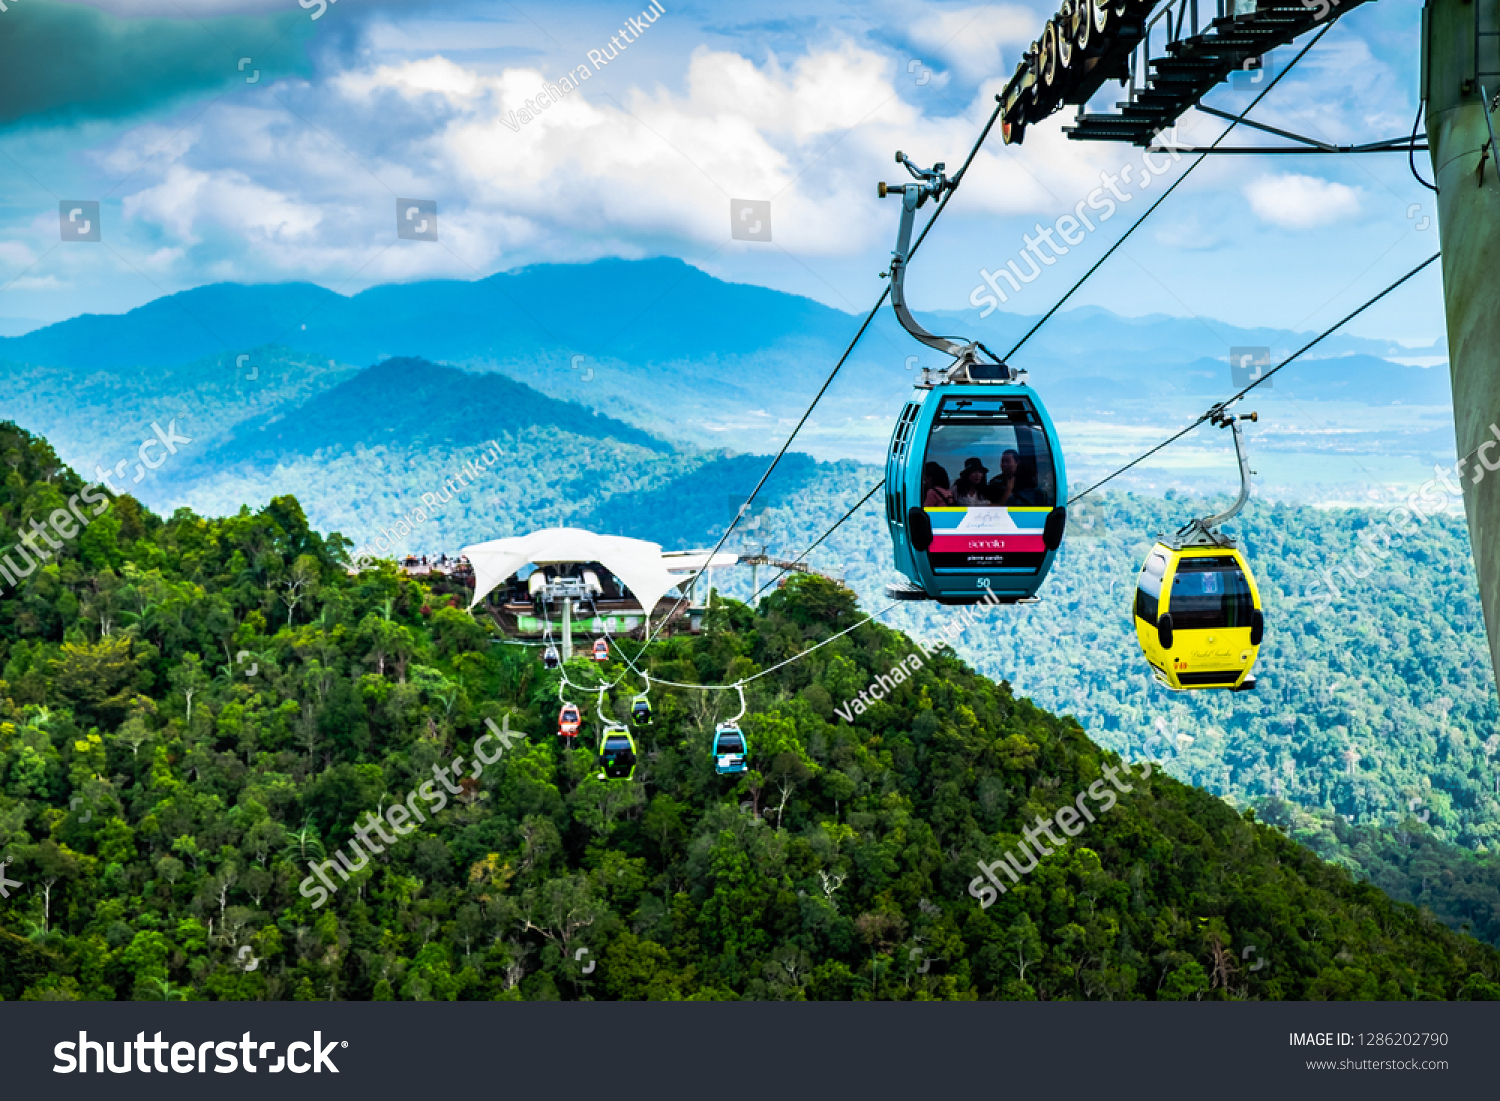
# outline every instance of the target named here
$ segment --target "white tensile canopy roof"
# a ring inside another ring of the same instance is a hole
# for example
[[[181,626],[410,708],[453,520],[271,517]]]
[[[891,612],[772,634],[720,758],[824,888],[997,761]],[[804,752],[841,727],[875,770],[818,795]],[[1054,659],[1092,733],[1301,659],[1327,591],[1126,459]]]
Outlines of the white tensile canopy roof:
[[[740,560],[737,554],[725,552],[711,555],[705,552],[668,552],[663,555],[663,564],[668,571],[675,574],[700,572],[705,569],[717,569],[736,565]]]
[[[544,565],[598,561],[624,582],[644,610],[649,614],[660,599],[681,580],[669,573],[663,562],[662,548],[659,544],[618,536],[607,536],[576,528],[549,528],[518,537],[499,539],[464,547],[462,551],[472,565],[475,573],[475,587],[471,608],[526,564]]]

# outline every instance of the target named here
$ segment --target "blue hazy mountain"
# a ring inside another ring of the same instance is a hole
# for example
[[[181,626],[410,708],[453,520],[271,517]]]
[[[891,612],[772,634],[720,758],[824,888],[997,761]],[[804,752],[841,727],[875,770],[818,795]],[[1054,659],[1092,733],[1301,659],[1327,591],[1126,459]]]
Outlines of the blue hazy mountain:
[[[91,369],[173,366],[275,344],[349,364],[368,365],[391,356],[415,356],[462,364],[513,362],[543,350],[647,365],[692,360],[712,376],[714,360],[800,348],[808,377],[821,378],[857,328],[858,317],[793,294],[721,281],[674,258],[633,261],[608,259],[586,264],[538,265],[473,281],[439,280],[376,286],[350,297],[309,283],[208,285],[161,298],[122,315],[85,315],[16,336],[0,337],[0,362]],[[1227,356],[1230,345],[1296,348],[1306,334],[1157,315],[1129,319],[1090,305],[1058,315],[1028,343],[1016,362],[1067,374],[1152,379],[1156,366]],[[923,315],[934,329],[973,334],[1001,351],[1035,322],[1036,316],[999,312],[980,320],[977,311],[937,311]],[[878,362],[900,372],[906,355],[923,353],[884,311],[850,363]],[[1320,356],[1410,354],[1386,341],[1336,335],[1319,347]]]
[[[165,297],[122,315],[85,315],[17,337],[0,338],[0,361],[102,369],[143,365],[168,366],[274,344],[365,365],[389,356],[416,355],[455,362],[515,358],[543,349],[652,360],[756,354],[782,341],[847,340],[847,315],[807,299],[762,288],[722,282],[675,259],[629,261],[609,259],[582,265],[539,265],[474,281],[441,280],[378,286],[349,297],[305,282],[256,286],[216,283]]]
[[[199,469],[241,465],[262,466],[319,453],[341,454],[365,448],[395,444],[412,451],[434,448],[453,450],[484,443],[497,436],[554,431],[597,441],[612,440],[662,454],[672,450],[671,445],[632,425],[599,414],[577,403],[558,400],[499,374],[474,374],[408,356],[388,359],[319,394],[284,414],[272,414],[246,420],[198,459]]]

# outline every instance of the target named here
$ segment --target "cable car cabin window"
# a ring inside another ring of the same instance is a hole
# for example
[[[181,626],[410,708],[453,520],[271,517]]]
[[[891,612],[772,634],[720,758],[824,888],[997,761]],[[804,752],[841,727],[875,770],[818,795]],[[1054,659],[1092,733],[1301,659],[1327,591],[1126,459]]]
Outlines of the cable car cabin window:
[[[932,514],[934,537],[927,559],[934,569],[1036,572],[1046,559],[1041,525],[1045,512],[1057,504],[1055,467],[1043,424],[1031,402],[1023,397],[983,394],[944,397],[929,431],[923,458],[920,502],[923,508],[951,510]],[[1013,509],[1038,510],[1012,517]]]
[[[1171,589],[1168,607],[1175,629],[1249,628],[1254,608],[1249,583],[1233,557],[1226,556],[1184,558],[1179,561]]]
[[[1167,564],[1167,558],[1159,553],[1152,553],[1148,558],[1139,578],[1135,607],[1135,615],[1154,627],[1158,618],[1158,607],[1162,583]]]
[[[1052,456],[1041,422],[1030,402],[1018,397],[945,397],[929,434],[923,469],[923,507],[943,507],[944,503],[961,507],[1053,507],[1056,503],[1056,482]],[[953,496],[950,504],[941,490]]]
[[[744,742],[740,736],[720,736],[717,748],[719,754],[742,754],[744,750]]]

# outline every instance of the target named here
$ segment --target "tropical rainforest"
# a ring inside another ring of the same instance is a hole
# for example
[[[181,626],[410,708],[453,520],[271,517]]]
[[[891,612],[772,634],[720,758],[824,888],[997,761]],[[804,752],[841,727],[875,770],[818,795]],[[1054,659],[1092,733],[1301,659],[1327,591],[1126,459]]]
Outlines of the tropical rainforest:
[[[347,538],[315,531],[291,496],[216,520],[182,509],[163,519],[123,494],[0,599],[0,875],[0,996],[9,999],[985,999],[1500,998],[1500,953],[1289,838],[1298,811],[1268,804],[1266,818],[1156,770],[1136,768],[1115,804],[986,907],[968,889],[977,872],[1121,766],[1119,754],[1070,717],[1055,717],[947,651],[929,657],[885,699],[846,724],[834,709],[917,652],[910,638],[869,618],[849,589],[817,577],[798,577],[754,606],[721,599],[699,635],[618,644],[615,662],[567,669],[575,685],[607,685],[599,706],[622,718],[641,681],[619,657],[680,685],[746,682],[749,772],[721,778],[708,753],[711,730],[738,706],[733,693],[653,688],[654,723],[635,729],[640,759],[631,782],[600,780],[591,742],[565,748],[554,733],[560,686],[530,650],[501,640],[452,582],[403,577],[390,563],[351,573]],[[313,866],[346,851],[363,816],[385,813],[462,757],[466,771],[490,725],[524,734],[465,777],[455,798],[349,874],[320,906],[304,887]],[[15,533],[63,508],[85,485],[44,440],[0,424],[0,527]]]

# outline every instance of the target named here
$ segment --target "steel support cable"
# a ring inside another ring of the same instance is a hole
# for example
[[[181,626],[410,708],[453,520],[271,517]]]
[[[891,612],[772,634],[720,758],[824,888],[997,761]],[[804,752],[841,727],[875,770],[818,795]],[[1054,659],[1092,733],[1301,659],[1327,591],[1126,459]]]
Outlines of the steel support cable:
[[[1187,434],[1240,400],[1252,390],[1331,335],[1349,321],[1385,297],[1440,258],[1440,252],[1430,257],[1389,285],[1311,340],[1278,365],[1229,398],[1216,404],[1183,429],[1070,499],[1066,504],[1071,505]]]
[[[666,680],[637,669],[637,674],[652,683],[682,689],[706,691],[731,691],[803,659],[815,651],[868,623],[887,614],[902,602],[897,601],[877,612],[871,614],[849,627],[780,662],[769,668],[743,678],[734,684],[717,685],[690,684]]]
[[[635,665],[617,641],[616,651],[630,670],[649,684],[653,683],[681,689],[709,691],[730,691],[792,664],[822,647],[893,610],[901,602],[895,602],[878,612],[873,613],[848,628],[765,670],[756,673],[732,684],[720,685],[690,684],[666,680],[655,676]],[[586,688],[568,683],[564,670],[563,681],[581,691],[599,691],[600,686]],[[611,690],[622,681],[623,677],[602,688]],[[639,657],[650,641],[642,641]]]
[[[746,507],[753,502],[825,393],[890,295],[891,287],[887,285],[790,434],[739,511],[730,523],[709,556],[708,563],[718,553],[737,525]],[[997,104],[966,159],[908,253],[907,262],[913,257],[952,197],[1001,113],[1001,105],[997,96]],[[686,597],[681,596],[647,640],[649,645],[680,608]],[[709,566],[706,562],[689,584],[695,582]]]
[[[1213,416],[1241,399],[1252,390],[1331,335],[1349,321],[1388,295],[1437,260],[1441,254],[1437,252],[1301,347],[1285,360],[1234,395],[1212,407],[1189,425],[1070,499],[1066,504],[1071,505],[1189,433]],[[842,632],[769,669],[746,678],[739,683],[747,683],[793,662],[877,617],[883,616],[898,605],[894,603]],[[734,689],[737,685],[692,685],[663,680],[637,668],[618,645],[617,650],[630,668],[644,680],[677,688],[710,691],[725,691]],[[802,554],[807,554],[850,517],[884,485],[883,479]]]
[[[793,564],[801,562],[829,536],[867,502],[886,484],[883,479],[877,483],[853,506],[845,514],[803,551],[792,560]],[[789,572],[790,567],[783,567],[780,572],[752,595],[751,600],[752,604],[763,593]]]
[[[622,682],[623,676],[618,678],[614,681],[604,685],[586,686],[574,684],[567,676],[565,664],[558,667],[561,673],[561,683],[579,691],[592,692],[612,690]]]
[[[1007,362],[1061,307],[1083,284],[1150,216],[1209,154],[1199,153],[1197,158],[1125,232],[1021,338],[1006,354],[1002,361]],[[1274,77],[1271,81],[1239,115],[1234,118],[1209,147],[1210,151],[1218,146],[1240,121],[1244,119],[1332,26],[1332,22],[1326,24],[1283,70]]]

